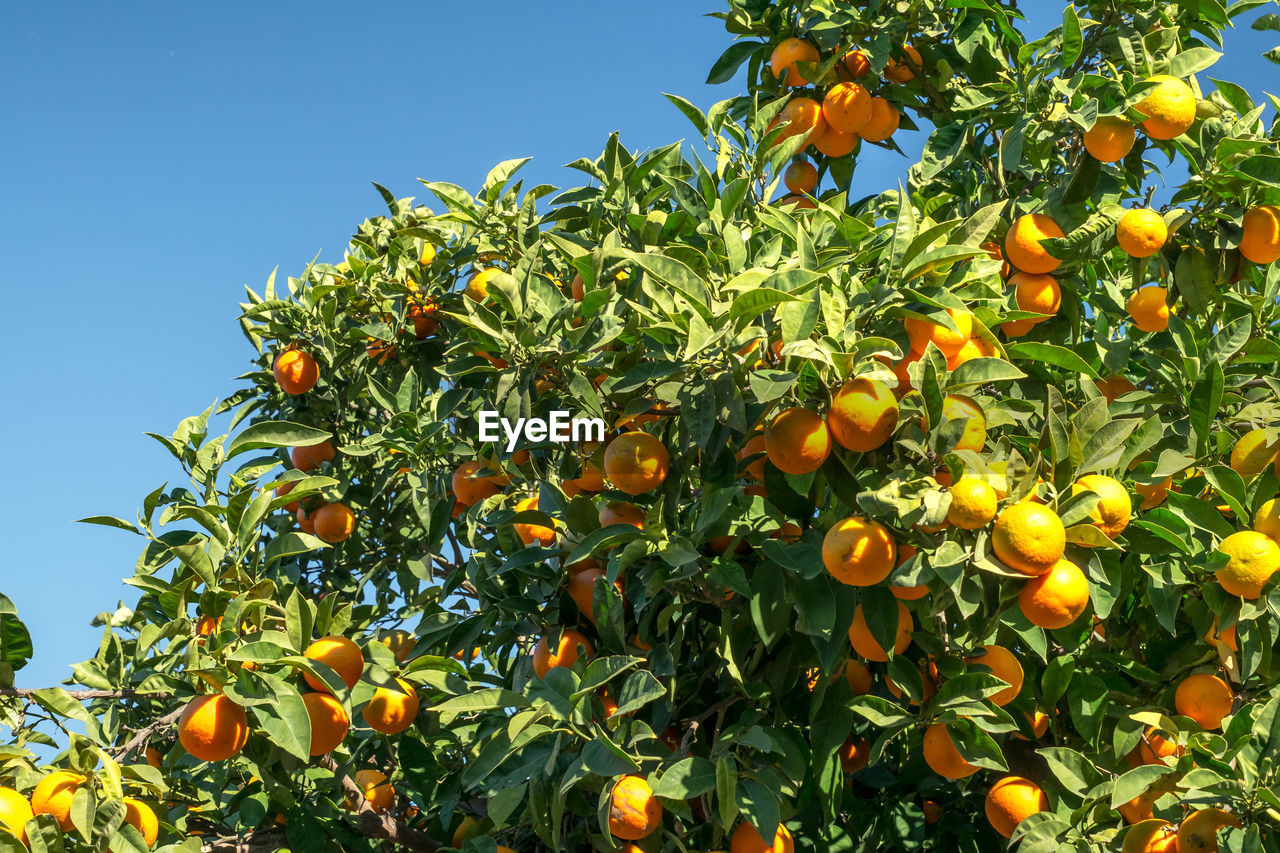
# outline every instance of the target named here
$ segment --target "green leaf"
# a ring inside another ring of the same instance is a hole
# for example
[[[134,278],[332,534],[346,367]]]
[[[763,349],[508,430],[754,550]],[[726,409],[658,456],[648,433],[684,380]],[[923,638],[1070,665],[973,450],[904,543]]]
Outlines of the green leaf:
[[[1191,424],[1195,434],[1198,454],[1208,446],[1209,434],[1216,420],[1218,411],[1223,400],[1225,381],[1222,365],[1216,360],[1211,359],[1205,361],[1202,374],[1193,387],[1188,401]]]
[[[649,670],[641,670],[631,674],[624,683],[617,697],[618,706],[615,717],[634,712],[659,699],[666,695],[666,689]]]
[[[766,46],[760,42],[745,41],[732,43],[716,61],[709,72],[706,83],[713,85],[727,82],[732,79],[742,64],[749,57],[758,50],[762,50]]]
[[[1110,800],[1111,808],[1118,808],[1146,792],[1156,780],[1168,774],[1176,772],[1174,768],[1158,765],[1143,765],[1130,770],[1122,775],[1115,781]]]
[[[1193,47],[1170,58],[1167,74],[1182,79],[1207,68],[1215,64],[1222,54],[1207,47]]]
[[[716,765],[707,759],[695,756],[686,758],[665,769],[653,789],[654,795],[663,798],[684,801],[701,796],[714,790],[716,786]]]
[[[1088,376],[1096,381],[1102,377],[1081,357],[1073,351],[1065,347],[1053,344],[1037,342],[1024,342],[1005,345],[1005,349],[1010,359],[1025,359],[1048,364]]]
[[[970,385],[980,385],[993,382],[1012,381],[1026,378],[1026,374],[1008,361],[998,358],[981,357],[972,359],[963,363],[951,374],[948,384],[949,389]]]
[[[1217,300],[1216,271],[1214,264],[1200,250],[1194,248],[1183,251],[1179,256],[1174,271],[1174,281],[1178,292],[1191,310],[1197,314],[1202,314]]]
[[[284,421],[263,421],[252,424],[233,438],[226,451],[227,458],[233,457],[241,453],[257,449],[316,445],[332,437],[328,431],[301,424]]]

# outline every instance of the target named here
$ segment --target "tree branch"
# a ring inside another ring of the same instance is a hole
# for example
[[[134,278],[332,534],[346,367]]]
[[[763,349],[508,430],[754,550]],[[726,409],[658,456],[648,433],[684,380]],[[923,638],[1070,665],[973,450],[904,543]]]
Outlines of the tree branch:
[[[186,708],[186,704],[184,703],[169,713],[137,731],[130,740],[123,745],[112,751],[115,759],[120,760],[129,755],[132,751],[145,746],[150,737],[163,729],[176,722]]]
[[[151,698],[159,700],[172,699],[174,694],[167,692],[140,692],[132,690],[113,690],[87,689],[85,690],[70,690],[64,691],[72,698],[78,700]],[[31,698],[37,693],[49,688],[30,688],[0,687],[0,697],[21,698]]]
[[[408,827],[403,821],[386,814],[377,814],[365,799],[361,790],[349,776],[340,770],[336,762],[326,755],[319,763],[339,776],[343,790],[349,800],[356,805],[356,813],[359,820],[360,831],[367,837],[383,839],[389,841],[403,849],[419,853],[433,853],[444,845],[421,832]]]

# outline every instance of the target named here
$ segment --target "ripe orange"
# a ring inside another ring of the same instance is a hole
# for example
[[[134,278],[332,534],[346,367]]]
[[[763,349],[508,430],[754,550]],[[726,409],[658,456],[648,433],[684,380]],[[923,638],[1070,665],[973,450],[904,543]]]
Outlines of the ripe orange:
[[[1028,722],[1035,738],[1040,738],[1044,736],[1048,730],[1050,722],[1049,717],[1042,711],[1037,709],[1032,713],[1024,713],[1024,716]],[[1020,740],[1030,740],[1020,733],[1015,733],[1014,737]]]
[[[178,734],[180,743],[189,754],[202,761],[221,761],[236,755],[247,742],[249,731],[247,716],[243,708],[224,695],[217,694],[196,697],[187,705],[178,721]]]
[[[1151,333],[1164,331],[1169,326],[1169,308],[1167,304],[1167,290],[1163,287],[1152,285],[1141,288],[1133,293],[1127,303],[1127,310],[1135,327],[1141,331]]]
[[[826,419],[831,434],[840,445],[855,452],[869,452],[880,447],[890,438],[898,421],[899,409],[897,400],[887,385],[876,380],[861,377],[848,380],[834,396]]]
[[[855,79],[862,77],[870,72],[870,64],[869,60],[861,50],[854,49],[846,53],[842,58],[842,62],[845,68],[851,76]]]
[[[902,50],[904,61],[896,63],[893,59],[889,60],[884,71],[884,75],[887,80],[899,84],[905,84],[915,79],[916,75],[906,60],[909,59],[914,66],[922,68],[923,64],[920,52],[910,44],[904,44]]]
[[[954,420],[961,420],[965,422],[965,427],[953,450],[971,450],[979,453],[986,444],[986,419],[983,410],[971,397],[957,394],[948,394],[944,399],[942,410],[942,423]],[[924,429],[929,430],[929,425],[924,421]],[[922,414],[922,421],[926,420]]]
[[[819,176],[816,167],[808,161],[795,161],[784,171],[784,184],[792,193],[801,194],[812,193],[818,184]]]
[[[994,345],[985,338],[981,337],[975,337],[968,340],[955,355],[947,359],[947,367],[948,371],[955,371],[961,364],[976,358],[983,358],[998,357]]]
[[[287,349],[274,360],[273,374],[282,391],[290,395],[299,395],[310,391],[317,383],[319,375],[318,366],[314,358],[309,354],[296,349]]]
[[[349,719],[341,703],[329,693],[309,692],[302,695],[311,726],[310,755],[315,756],[322,755],[330,752],[341,744],[349,729]]]
[[[935,824],[942,818],[942,809],[935,801],[926,799],[921,802],[921,807],[925,820],[927,824]]]
[[[1186,748],[1163,736],[1152,728],[1147,728],[1136,750],[1139,764],[1163,764],[1165,758],[1181,756],[1186,753]]]
[[[863,86],[855,82],[843,82],[835,85],[827,92],[822,104],[822,114],[827,125],[835,130],[845,133],[857,134],[863,130],[872,117],[871,95]]]
[[[1017,272],[1010,277],[1009,283],[1015,287],[1015,300],[1018,310],[1038,313],[1052,316],[1058,312],[1061,304],[1061,289],[1056,279],[1052,275]],[[1048,316],[1041,318],[1031,318],[1004,323],[1001,328],[1008,336],[1017,337],[1027,333],[1033,326],[1048,319]]]
[[[928,766],[937,774],[947,779],[954,780],[968,777],[979,771],[979,767],[965,761],[956,748],[945,723],[938,722],[931,725],[926,729],[923,739],[923,755]]]
[[[857,517],[849,517],[833,525],[824,537],[821,550],[824,565],[830,574],[843,583],[853,586],[870,586],[881,582],[894,570],[896,557],[895,542],[890,532],[876,521]]]
[[[935,663],[929,662],[919,667],[922,691],[921,700],[927,701],[936,695],[939,682],[939,675]],[[899,701],[903,698],[905,691],[896,684],[890,674],[886,673],[885,679],[886,687],[891,695]],[[907,696],[908,704],[914,705],[921,704],[919,699]]]
[[[1218,634],[1218,624],[1216,618],[1210,629],[1205,636],[1205,641],[1211,644],[1215,640],[1224,644],[1233,652],[1238,652],[1237,626],[1233,623],[1230,627]]]
[[[667,449],[659,439],[642,431],[628,431],[612,440],[604,452],[604,473],[617,489],[632,495],[638,495],[656,488],[664,482],[668,474],[670,461]]]
[[[855,696],[869,693],[873,685],[873,676],[868,667],[856,660],[849,660],[846,664],[844,675],[850,686]]]
[[[810,144],[821,153],[829,158],[837,158],[846,156],[854,150],[860,138],[858,134],[840,130],[822,122],[810,137]],[[809,207],[817,208],[809,199],[801,199],[809,202]]]
[[[1099,501],[1089,515],[1092,524],[1113,540],[1126,529],[1132,514],[1132,501],[1126,488],[1118,481],[1108,476],[1096,474],[1090,474],[1080,478],[1072,487],[1072,495],[1089,490],[1099,496]]]
[[[971,476],[964,476],[950,487],[951,502],[946,518],[952,525],[967,530],[975,530],[986,526],[995,518],[998,504],[998,497],[995,489],[984,480]]]
[[[0,787],[0,823],[13,835],[23,842],[27,842],[25,827],[26,823],[33,818],[33,811],[30,802],[19,792],[9,787]]]
[[[1065,530],[1058,515],[1047,507],[1031,502],[1021,502],[1006,508],[998,517],[992,535],[992,544],[996,557],[1015,570],[1031,576],[1042,575],[1049,571],[1060,561],[1065,550]]]
[[[1220,729],[1224,718],[1231,712],[1234,699],[1231,689],[1227,683],[1217,676],[1207,673],[1193,673],[1182,680],[1178,685],[1175,692],[1175,707],[1178,714],[1192,718],[1203,728],[1209,730]]]
[[[765,428],[764,441],[767,458],[780,470],[788,474],[801,475],[816,471],[828,457],[831,447],[831,437],[829,429],[822,416],[808,409],[793,407],[778,414]]]
[[[315,531],[314,523],[312,519],[307,513],[303,507],[299,506],[296,512],[297,521],[299,528],[302,532],[314,535]],[[455,517],[458,514],[455,510]]]
[[[887,651],[881,647],[871,633],[867,625],[861,604],[856,607],[853,621],[848,631],[850,642],[853,648],[861,657],[874,662],[886,662],[888,658]],[[913,620],[910,611],[899,600],[898,604],[898,621],[893,650],[894,654],[900,654],[906,650],[911,642],[911,633],[914,627]]]
[[[275,492],[275,497],[279,498],[290,493],[296,487],[297,481],[288,481],[276,487]],[[296,513],[299,507],[299,500],[294,500],[283,505],[282,508],[289,513]]]
[[[1074,563],[1061,558],[1052,569],[1045,574],[1029,579],[1019,594],[1019,608],[1031,623],[1045,629],[1056,629],[1068,626],[1085,611],[1089,602],[1089,584],[1084,574]]]
[[[362,795],[374,813],[381,814],[387,811],[394,803],[396,794],[394,789],[387,781],[387,776],[378,770],[370,769],[363,769],[356,772],[352,780],[360,790]],[[355,811],[356,805],[350,798],[345,798],[343,808]]]
[[[483,303],[487,298],[489,284],[500,271],[495,268],[485,268],[476,271],[470,277],[465,285],[463,293],[469,299],[478,303]]]
[[[970,665],[984,666],[991,670],[991,674],[1007,682],[1009,687],[990,697],[990,701],[999,706],[1007,705],[1017,697],[1022,688],[1024,673],[1018,658],[1011,652],[1002,646],[989,644],[982,647],[984,653],[966,658],[965,662]]]
[[[872,97],[871,102],[872,111],[870,119],[859,133],[862,139],[872,142],[882,142],[892,137],[900,127],[901,116],[898,110],[886,99],[879,97]]]
[[[1280,498],[1273,498],[1264,502],[1254,514],[1253,523],[1253,530],[1280,542]]]
[[[930,341],[948,358],[957,354],[972,337],[972,316],[969,312],[947,309],[947,313],[956,326],[957,331],[932,321],[910,317],[904,320],[904,325],[909,338],[912,352],[924,354]]]
[[[159,822],[154,812],[148,805],[133,797],[123,797],[121,801],[126,809],[125,822],[135,828],[142,836],[148,847],[153,846],[158,836],[159,828]]]
[[[1140,208],[1127,211],[1121,218],[1116,227],[1116,235],[1119,247],[1132,258],[1147,258],[1153,255],[1163,247],[1168,237],[1168,230],[1163,218],[1159,213],[1148,208]]]
[[[923,354],[909,349],[905,356],[899,361],[891,365],[894,374],[898,381],[894,389],[896,396],[901,397],[913,389],[909,373],[909,367],[921,358]]]
[[[769,65],[774,77],[779,78],[785,74],[784,84],[792,88],[806,85],[810,82],[798,71],[796,62],[817,63],[821,60],[817,49],[807,41],[797,38],[787,38],[778,44],[771,53]]]
[[[1061,261],[1051,255],[1041,246],[1041,241],[1048,238],[1062,238],[1064,233],[1055,221],[1047,215],[1039,213],[1022,215],[1010,228],[1005,241],[1005,254],[1012,266],[1022,272],[1037,274],[1049,274],[1060,266]]]
[[[736,828],[731,838],[730,853],[794,853],[794,841],[788,829],[783,824],[779,824],[772,843],[767,842],[760,834],[756,827],[747,820],[743,820]]]
[[[988,792],[985,803],[985,813],[993,828],[1004,837],[1009,838],[1020,823],[1032,814],[1048,810],[1049,804],[1047,797],[1041,788],[1029,780],[1018,776],[1006,776],[997,781]]]
[[[408,729],[416,719],[419,709],[419,699],[413,686],[404,680],[396,679],[399,690],[395,690],[385,687],[378,687],[373,697],[363,706],[362,715],[367,725],[375,731],[384,734],[397,734]]]
[[[786,124],[775,141],[779,143],[794,136],[812,136],[825,127],[825,123],[822,117],[821,104],[812,98],[804,97],[794,97],[789,101],[768,129],[780,124]]]
[[[1127,832],[1121,849],[1122,853],[1177,853],[1177,833],[1166,821],[1149,819],[1136,826]]]
[[[1233,447],[1230,457],[1230,467],[1244,479],[1249,480],[1263,472],[1268,467],[1272,467],[1280,477],[1280,437],[1268,444],[1266,429],[1252,429],[1239,438]]]
[[[1269,264],[1280,259],[1280,205],[1263,205],[1251,209],[1245,213],[1242,219],[1243,232],[1239,248],[1242,256],[1247,260],[1256,264]]]
[[[391,651],[399,663],[406,662],[416,643],[415,638],[409,632],[402,629],[393,629],[382,634],[377,641]]]
[[[593,493],[603,490],[605,486],[604,479],[604,473],[589,460],[582,459],[582,471],[579,477],[564,481],[563,487],[567,496],[572,497],[579,493]]]
[[[557,538],[556,529],[535,523],[515,522],[513,527],[518,536],[525,545],[530,545],[536,541],[539,545],[546,547],[554,544]],[[530,495],[517,502],[514,508],[515,512],[534,511],[539,509],[539,497],[535,495]]]
[[[1134,489],[1143,498],[1139,509],[1145,511],[1159,506],[1165,502],[1168,492],[1172,486],[1173,481],[1171,476],[1158,483],[1135,483]]]
[[[1219,847],[1217,836],[1219,829],[1226,827],[1242,827],[1241,821],[1234,815],[1218,808],[1205,808],[1194,812],[1181,823],[1177,835],[1177,853],[1218,853]]]
[[[326,542],[332,544],[337,544],[346,540],[354,530],[355,520],[353,512],[345,505],[341,503],[330,503],[322,506],[313,513],[311,517],[316,536]]]
[[[1250,600],[1258,599],[1264,586],[1280,568],[1280,544],[1261,533],[1249,530],[1237,532],[1227,537],[1218,545],[1217,550],[1229,556],[1227,564],[1216,572],[1217,581],[1228,593]]]
[[[651,788],[644,777],[628,775],[618,780],[612,791],[609,812],[609,828],[612,835],[621,839],[634,841],[648,837],[660,826],[664,811],[660,802],[653,796]]]
[[[1178,137],[1191,127],[1196,117],[1196,98],[1191,88],[1180,79],[1167,75],[1156,75],[1148,80],[1159,84],[1134,106],[1138,112],[1147,117],[1141,124],[1146,135],[1157,140],[1169,140]]]
[[[837,753],[844,773],[849,774],[857,773],[868,766],[870,758],[871,744],[865,736],[855,740],[850,736]]]
[[[73,798],[77,789],[87,780],[84,776],[70,771],[54,771],[44,777],[38,782],[31,795],[31,812],[36,815],[47,814],[54,816],[63,832],[71,832],[74,828],[70,813]]]
[[[646,511],[640,507],[630,503],[620,502],[611,502],[600,509],[598,515],[600,526],[605,527],[616,524],[624,524],[633,526],[644,531],[646,518]]]
[[[323,463],[333,460],[335,456],[335,450],[332,442],[327,439],[317,444],[306,446],[294,446],[290,453],[292,465],[295,469],[306,472],[317,468]]]
[[[1136,132],[1132,123],[1122,116],[1104,116],[1097,119],[1093,127],[1084,133],[1083,140],[1087,152],[1096,159],[1102,162],[1117,162],[1125,158],[1132,149],[1136,139]]]
[[[488,466],[483,460],[469,460],[461,463],[454,471],[451,478],[451,486],[456,500],[465,507],[469,507],[492,496],[499,494],[510,481],[506,476]]]
[[[532,655],[532,662],[535,673],[540,677],[544,677],[553,668],[558,666],[571,667],[579,658],[578,646],[582,646],[585,656],[590,657],[594,652],[594,648],[588,639],[575,629],[566,628],[561,633],[554,652],[550,648],[548,636],[542,636],[535,645]]]
[[[342,636],[327,636],[311,643],[305,651],[304,657],[327,665],[337,673],[349,689],[353,689],[363,673],[365,662],[359,647],[349,638]],[[306,672],[304,679],[309,686],[317,691],[328,692],[329,688],[325,682]]]

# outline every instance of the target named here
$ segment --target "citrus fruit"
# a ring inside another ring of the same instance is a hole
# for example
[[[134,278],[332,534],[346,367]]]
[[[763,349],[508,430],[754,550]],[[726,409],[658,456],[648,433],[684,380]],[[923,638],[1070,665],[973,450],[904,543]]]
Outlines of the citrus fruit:
[[[1217,676],[1207,673],[1193,673],[1182,680],[1178,685],[1175,692],[1175,707],[1178,714],[1189,717],[1197,722],[1202,728],[1209,730],[1220,729],[1224,718],[1231,713],[1234,697],[1231,689],[1227,683]]]
[[[1125,158],[1133,148],[1136,138],[1136,133],[1133,124],[1122,116],[1104,116],[1097,119],[1093,127],[1084,133],[1083,140],[1087,152],[1096,159],[1102,162],[1117,162]]]
[[[905,84],[915,79],[916,75],[906,60],[907,58],[916,67],[922,67],[923,63],[920,52],[910,44],[904,44],[902,50],[904,61],[896,62],[891,58],[888,62],[884,71],[885,79],[898,84]]]
[[[1268,536],[1255,531],[1240,531],[1228,536],[1218,545],[1217,550],[1229,556],[1227,564],[1216,572],[1218,583],[1229,593],[1250,600],[1259,598],[1263,588],[1274,573],[1280,569],[1280,545]]]
[[[876,521],[858,517],[849,517],[833,525],[824,537],[821,550],[824,565],[832,576],[843,583],[853,586],[869,586],[879,583],[889,576],[895,566],[895,542],[890,532]]]
[[[923,757],[930,768],[938,775],[951,780],[965,778],[978,772],[980,768],[965,761],[956,748],[946,724],[939,722],[928,726],[923,737]]]
[[[1041,241],[1048,238],[1060,238],[1065,236],[1058,224],[1048,215],[1037,213],[1022,215],[1008,231],[1005,242],[1005,255],[1012,266],[1022,272],[1037,274],[1047,274],[1058,268],[1062,262],[1048,253],[1041,245]]]
[[[1122,853],[1177,853],[1177,832],[1164,820],[1148,819],[1133,827],[1126,835],[1121,849]]]
[[[350,508],[341,503],[330,503],[322,506],[311,514],[311,520],[317,537],[330,544],[337,544],[346,540],[354,530],[355,524],[355,517]]]
[[[992,674],[1008,683],[1009,687],[990,697],[990,701],[999,706],[1003,706],[1013,701],[1021,691],[1024,675],[1021,664],[1015,655],[1007,649],[998,645],[989,644],[982,647],[983,653],[966,658],[965,663],[972,665],[984,666],[990,669]]]
[[[654,795],[645,778],[628,774],[617,781],[612,791],[609,810],[609,830],[613,836],[627,840],[639,840],[647,837],[658,828],[662,821],[663,807]]]
[[[334,635],[324,637],[311,643],[304,652],[305,657],[319,663],[326,664],[336,672],[349,689],[353,689],[363,673],[365,661],[359,648],[350,638]],[[331,689],[325,682],[309,673],[304,673],[304,680],[314,690],[327,692]]]
[[[1157,140],[1170,140],[1182,135],[1193,124],[1196,117],[1196,98],[1191,88],[1180,79],[1167,75],[1156,75],[1147,81],[1157,83],[1156,87],[1147,93],[1135,106],[1136,110],[1147,118],[1140,124],[1148,136]]]
[[[793,407],[783,411],[773,418],[764,430],[765,451],[770,462],[781,471],[794,475],[808,474],[820,468],[830,453],[831,445],[830,430],[821,415],[805,408]]]
[[[33,818],[33,811],[29,800],[19,792],[11,788],[5,787],[0,787],[0,823],[13,835],[25,843],[27,839],[25,828],[26,823]],[[147,843],[153,843],[154,839]]]
[[[968,312],[955,309],[947,309],[947,313],[955,325],[956,330],[929,320],[912,317],[903,320],[912,351],[923,354],[931,341],[947,358],[957,354],[972,337],[972,315]]]
[[[571,667],[579,658],[579,645],[588,658],[594,653],[594,648],[588,639],[578,631],[573,629],[564,629],[561,633],[554,650],[551,649],[550,642],[547,635],[542,636],[535,645],[532,655],[533,669],[538,676],[544,678],[551,669],[558,666]]]
[[[670,459],[667,449],[659,439],[642,431],[634,430],[624,433],[611,441],[606,448],[603,462],[605,475],[616,488],[631,495],[638,495],[656,488],[664,482],[668,474]]]
[[[985,481],[976,477],[964,476],[950,487],[951,502],[947,515],[947,520],[957,527],[967,530],[976,530],[989,524],[996,516],[998,498],[995,489]]]
[[[767,842],[752,823],[744,819],[736,828],[731,838],[730,853],[794,853],[794,841],[789,831],[783,824],[779,823],[772,843]]]
[[[1256,264],[1269,264],[1280,259],[1280,205],[1264,205],[1252,208],[1245,213],[1242,219],[1243,231],[1239,249],[1242,256],[1247,260]]]
[[[1238,827],[1243,826],[1236,816],[1221,809],[1213,808],[1204,808],[1194,812],[1182,822],[1178,830],[1176,847],[1177,853],[1218,853],[1219,847],[1217,836],[1220,829],[1226,827]]]
[[[1255,513],[1253,521],[1253,530],[1280,542],[1280,498],[1273,498],[1264,502]]]
[[[1239,438],[1233,448],[1230,457],[1230,467],[1244,479],[1249,480],[1256,476],[1270,466],[1280,475],[1280,436],[1273,442],[1267,442],[1267,431],[1263,429],[1252,429]]]
[[[1080,478],[1072,487],[1072,495],[1085,491],[1091,491],[1099,496],[1099,500],[1089,516],[1093,525],[1113,540],[1126,529],[1132,514],[1132,505],[1130,496],[1123,484],[1108,476],[1096,474],[1090,474]]]
[[[871,94],[857,82],[841,82],[829,89],[822,103],[822,114],[827,126],[843,133],[858,134],[872,118]]]
[[[1159,213],[1148,208],[1140,208],[1127,211],[1121,218],[1116,227],[1116,235],[1120,248],[1132,258],[1147,258],[1153,255],[1163,247],[1168,237],[1168,230],[1163,218]]]
[[[819,177],[816,167],[808,161],[793,162],[784,172],[784,184],[792,193],[801,194],[812,193],[817,186]]]
[[[310,391],[318,381],[319,375],[318,366],[314,358],[309,354],[297,349],[287,349],[274,360],[273,374],[281,390],[290,395],[299,395]]]
[[[1040,787],[1026,778],[1015,776],[1006,776],[997,781],[988,792],[985,802],[985,813],[993,828],[1004,837],[1009,838],[1020,823],[1032,814],[1048,810],[1049,806],[1048,798]]]
[[[333,696],[327,693],[315,692],[303,693],[303,701],[311,724],[310,755],[316,756],[328,753],[339,746],[349,730],[349,719],[341,703]]]
[[[333,460],[335,456],[335,450],[333,445],[328,439],[316,444],[305,446],[294,446],[290,453],[292,465],[295,469],[306,472],[317,468],[325,462]]]
[[[54,817],[64,832],[72,831],[74,827],[70,813],[73,799],[77,789],[86,782],[86,777],[70,771],[54,771],[41,779],[32,792],[30,803],[32,814],[48,814]]]
[[[598,513],[598,519],[602,528],[617,524],[631,525],[641,530],[645,528],[646,514],[645,510],[635,504],[623,502],[610,502],[600,509]]]
[[[384,734],[397,734],[406,730],[412,725],[418,715],[419,699],[412,685],[402,679],[395,679],[400,690],[395,690],[385,687],[377,687],[373,697],[363,706],[362,715],[367,725],[375,731]]]
[[[1089,602],[1089,587],[1087,579],[1083,573],[1074,563],[1061,558],[1047,573],[1029,579],[1019,594],[1019,607],[1030,623],[1046,629],[1058,629],[1068,626],[1085,611]]]
[[[195,758],[204,761],[221,761],[236,755],[247,742],[249,731],[247,716],[243,708],[224,695],[217,694],[196,697],[186,706],[177,724],[179,740],[184,749]]]
[[[774,78],[784,78],[781,82],[790,87],[797,87],[806,85],[810,82],[801,74],[796,66],[797,62],[818,63],[820,59],[817,49],[810,43],[801,38],[786,38],[776,46],[771,53],[769,63]]]
[[[509,481],[507,477],[489,467],[483,460],[469,460],[461,463],[454,471],[451,478],[451,486],[456,500],[465,507],[469,507],[501,492]]]
[[[474,272],[468,279],[463,292],[468,299],[481,304],[487,299],[489,284],[500,271],[495,268],[486,268]]]
[[[1061,304],[1061,289],[1056,279],[1049,274],[1034,274],[1019,271],[1013,274],[1008,282],[1015,287],[1015,303],[1018,310],[1037,313],[1051,316],[1057,313]],[[1001,328],[1008,335],[1016,337],[1026,333],[1031,327],[1048,319],[1047,316],[1042,318],[1031,318],[1004,323]]]
[[[942,423],[958,419],[964,422],[964,428],[953,450],[970,450],[976,452],[981,451],[985,445],[987,436],[985,415],[982,409],[972,398],[957,394],[948,394],[944,399],[942,409]],[[924,423],[926,430],[929,424]]]
[[[875,662],[886,662],[889,654],[879,644],[873,636],[866,622],[862,604],[856,606],[853,622],[847,632],[853,649],[863,658]],[[914,626],[910,611],[899,600],[898,604],[898,621],[893,650],[894,654],[900,654],[906,650],[911,642],[911,633]]]
[[[1011,568],[1031,576],[1043,575],[1052,569],[1060,560],[1065,550],[1065,530],[1060,519],[1054,511],[1042,505],[1030,502],[1021,502],[1008,507],[998,515],[992,536],[992,544],[996,557]]]
[[[365,768],[356,772],[352,780],[359,789],[365,801],[374,813],[381,814],[391,808],[395,800],[395,790],[387,781],[387,776],[378,770]],[[344,808],[354,811],[356,807],[355,802],[348,797],[343,804]]]
[[[555,543],[557,536],[554,528],[535,523],[525,522],[514,522],[513,527],[519,538],[526,546],[536,542],[542,546],[549,546]],[[539,510],[539,495],[530,495],[517,502],[514,508],[515,513]]]
[[[900,127],[901,114],[889,101],[880,97],[872,97],[871,102],[871,117],[858,134],[861,138],[871,142],[882,142],[892,137]]]

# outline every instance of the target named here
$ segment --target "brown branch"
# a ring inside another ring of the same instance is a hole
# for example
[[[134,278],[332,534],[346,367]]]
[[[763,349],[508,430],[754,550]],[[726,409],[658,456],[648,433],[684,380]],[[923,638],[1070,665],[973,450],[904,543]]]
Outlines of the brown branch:
[[[137,731],[129,741],[112,751],[115,759],[120,760],[126,757],[133,751],[141,747],[145,747],[151,736],[176,722],[186,708],[186,704],[184,703],[169,713]]]
[[[252,831],[241,837],[231,836],[220,836],[205,844],[200,849],[206,853],[271,853],[288,848],[286,833],[278,827]]]
[[[444,845],[419,831],[408,827],[403,821],[389,815],[376,813],[365,799],[361,790],[351,778],[340,770],[336,762],[327,755],[319,763],[339,776],[343,790],[349,800],[355,804],[361,832],[367,837],[383,839],[415,853],[433,853]]]
[[[174,694],[166,692],[142,692],[131,690],[111,690],[88,689],[84,690],[70,690],[64,691],[72,698],[77,700],[110,699],[153,698],[158,700],[171,699]],[[49,688],[28,688],[0,687],[0,697],[21,698],[33,698],[35,694]]]

